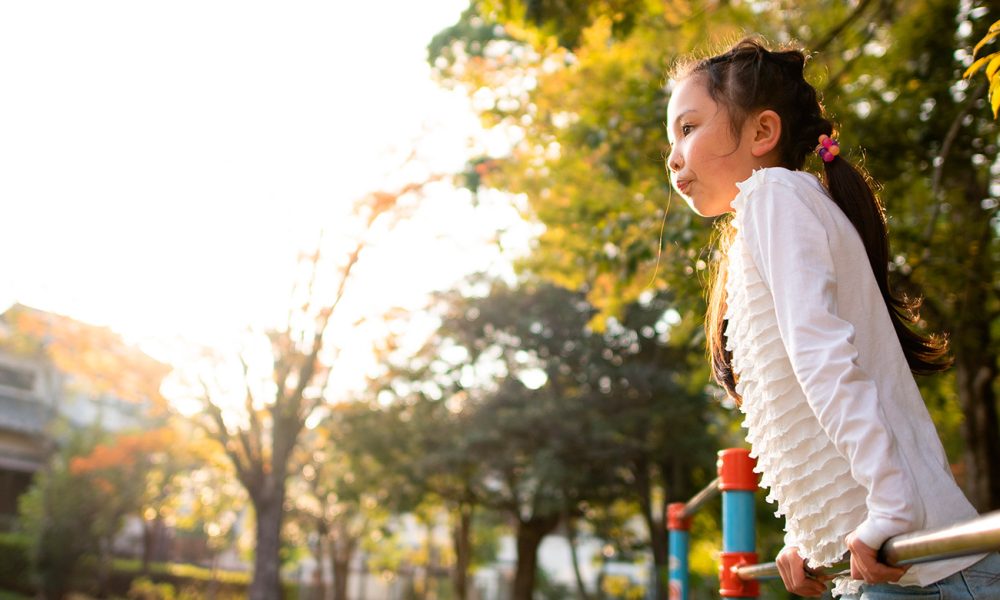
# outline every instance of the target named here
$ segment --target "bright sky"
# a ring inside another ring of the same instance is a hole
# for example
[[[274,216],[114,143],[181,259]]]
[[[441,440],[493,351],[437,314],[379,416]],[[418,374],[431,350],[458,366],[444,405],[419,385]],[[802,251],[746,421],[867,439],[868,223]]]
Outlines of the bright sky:
[[[0,310],[15,301],[110,327],[139,343],[178,337],[212,343],[228,339],[246,326],[270,323],[285,310],[297,252],[313,247],[320,227],[334,238],[348,206],[364,192],[400,182],[397,168],[418,138],[430,171],[457,171],[478,128],[464,95],[443,91],[430,79],[425,47],[435,33],[456,22],[466,0],[266,1],[184,0],[169,2],[91,0],[0,3],[0,250]],[[437,185],[426,211],[381,251],[380,266],[366,279],[364,301],[371,305],[413,304],[429,289],[446,286],[464,273],[502,261],[487,241],[496,227],[517,227],[514,212],[500,208],[490,214],[470,208],[468,194]]]

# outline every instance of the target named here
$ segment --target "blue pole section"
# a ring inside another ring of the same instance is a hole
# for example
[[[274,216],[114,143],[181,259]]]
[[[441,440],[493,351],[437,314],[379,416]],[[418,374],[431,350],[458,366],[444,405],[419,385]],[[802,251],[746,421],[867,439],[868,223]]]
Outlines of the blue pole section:
[[[735,574],[734,567],[757,563],[755,548],[754,493],[757,487],[757,478],[753,470],[755,463],[746,449],[727,449],[719,452],[718,468],[720,479],[719,487],[722,496],[723,538],[720,573],[720,596],[737,600],[754,600],[759,594],[759,584],[755,581],[743,581]]]
[[[689,600],[689,540],[690,518],[684,516],[685,503],[673,503],[668,505],[669,555],[669,570],[668,583],[670,600]]]
[[[723,530],[723,552],[755,552],[754,493],[749,491],[743,491],[732,490],[722,492]]]

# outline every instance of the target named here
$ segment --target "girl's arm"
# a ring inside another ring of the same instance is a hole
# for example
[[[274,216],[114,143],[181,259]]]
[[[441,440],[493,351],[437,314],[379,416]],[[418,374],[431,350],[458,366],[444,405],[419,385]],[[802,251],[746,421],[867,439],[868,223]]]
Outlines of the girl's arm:
[[[869,515],[854,533],[864,544],[877,549],[889,537],[911,530],[923,520],[922,507],[917,500],[915,483],[887,425],[874,381],[859,367],[854,326],[839,316],[836,304],[837,281],[828,233],[809,202],[830,200],[824,198],[808,199],[801,196],[804,192],[784,183],[772,181],[755,188],[742,213],[745,241],[762,276],[772,291],[779,331],[795,374],[812,410],[840,453],[849,461],[852,477],[868,490],[867,505]],[[856,267],[870,272],[867,262]],[[870,310],[886,310],[883,303]]]

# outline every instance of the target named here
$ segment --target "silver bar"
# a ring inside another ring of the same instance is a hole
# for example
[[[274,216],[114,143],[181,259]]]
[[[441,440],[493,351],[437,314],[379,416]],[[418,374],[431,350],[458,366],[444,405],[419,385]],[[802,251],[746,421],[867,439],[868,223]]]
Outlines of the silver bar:
[[[734,569],[740,578],[746,580],[751,580],[755,579],[759,580],[780,578],[780,575],[775,562],[741,566]],[[849,561],[841,561],[821,570],[826,574],[833,576],[850,575],[850,565]]]
[[[995,511],[968,521],[948,527],[897,536],[892,538],[885,543],[880,551],[881,560],[887,564],[898,566],[921,563],[1000,550],[1000,511]]]
[[[880,561],[893,566],[902,566],[990,552],[1000,550],[1000,511],[995,511],[965,522],[942,528],[917,532],[896,536],[887,540],[880,550]],[[736,567],[735,571],[741,579],[767,579],[780,577],[775,562]],[[843,561],[825,569],[828,574],[837,575],[849,575],[849,561]]]
[[[735,569],[736,573],[740,579],[776,579],[782,575],[778,571],[778,565],[774,563],[761,563],[758,565],[746,565]],[[846,560],[821,569],[824,574],[834,576],[851,574],[851,562]]]
[[[692,517],[704,504],[720,493],[719,486],[721,478],[717,477],[704,488],[700,491],[685,504],[681,517],[686,518]]]
[[[753,580],[772,579],[780,577],[779,571],[775,562],[769,562],[752,565],[748,565],[736,567],[735,570],[739,578],[745,580]]]

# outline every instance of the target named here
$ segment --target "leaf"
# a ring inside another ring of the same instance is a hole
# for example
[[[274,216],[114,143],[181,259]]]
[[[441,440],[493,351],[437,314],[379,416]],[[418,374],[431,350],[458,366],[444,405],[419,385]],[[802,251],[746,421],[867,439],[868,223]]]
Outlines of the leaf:
[[[995,56],[1000,56],[1000,53],[991,53],[974,61],[966,70],[963,75],[963,78],[968,78],[989,62]]]
[[[1000,35],[1000,19],[992,24],[986,36],[976,44],[973,50],[973,56],[975,56],[981,48]]]
[[[991,54],[992,58],[989,63],[989,64],[986,68],[986,76],[992,81],[1000,68],[1000,52]]]
[[[1000,108],[1000,77],[996,77],[990,83],[989,92],[988,92],[991,104],[995,119]]]

